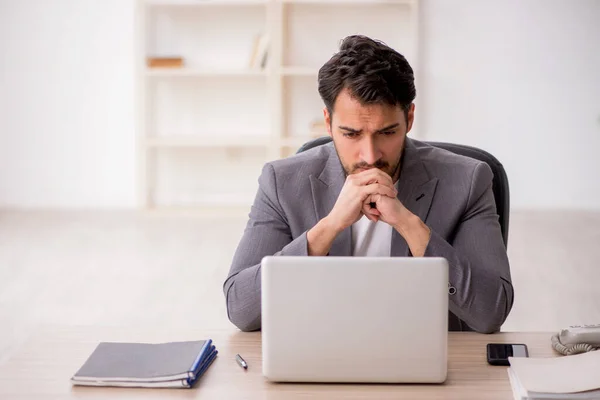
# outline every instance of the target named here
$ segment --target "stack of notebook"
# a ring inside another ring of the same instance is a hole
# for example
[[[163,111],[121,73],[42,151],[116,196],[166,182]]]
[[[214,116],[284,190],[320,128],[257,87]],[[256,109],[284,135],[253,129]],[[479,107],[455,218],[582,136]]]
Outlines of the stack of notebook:
[[[559,399],[563,400],[572,399],[600,399],[600,351],[592,351],[592,352],[555,358],[537,358],[509,357],[510,366],[508,369],[508,373],[515,400]]]
[[[72,383],[76,385],[97,386],[106,386],[172,388],[190,388],[203,374],[211,364],[218,352],[210,339],[209,340],[163,343],[157,344],[104,342],[99,344],[84,364],[71,379]]]

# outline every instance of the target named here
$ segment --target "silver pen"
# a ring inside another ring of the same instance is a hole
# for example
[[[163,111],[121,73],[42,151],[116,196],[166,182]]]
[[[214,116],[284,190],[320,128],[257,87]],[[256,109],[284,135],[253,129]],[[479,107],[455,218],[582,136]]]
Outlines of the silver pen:
[[[248,367],[248,366],[245,360],[238,354],[237,353],[235,357],[237,362],[242,368],[247,369]]]

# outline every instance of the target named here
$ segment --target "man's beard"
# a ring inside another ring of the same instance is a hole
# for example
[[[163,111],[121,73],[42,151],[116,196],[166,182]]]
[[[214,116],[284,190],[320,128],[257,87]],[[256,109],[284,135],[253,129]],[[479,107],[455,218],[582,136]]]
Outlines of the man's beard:
[[[402,155],[404,151],[405,144],[404,142],[399,156],[395,163],[392,165],[386,161],[382,160],[378,160],[372,165],[365,162],[361,162],[350,166],[344,165],[336,146],[334,140],[334,147],[338,156],[338,160],[339,160],[345,172],[346,176],[357,173],[360,169],[364,169],[377,168],[388,174],[392,179],[394,183],[399,177],[399,171],[400,173]]]

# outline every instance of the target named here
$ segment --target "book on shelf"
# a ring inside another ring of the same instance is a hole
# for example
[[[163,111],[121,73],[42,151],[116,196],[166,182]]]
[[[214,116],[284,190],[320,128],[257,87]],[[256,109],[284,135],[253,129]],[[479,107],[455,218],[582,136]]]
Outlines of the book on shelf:
[[[600,399],[600,350],[591,352],[554,358],[539,358],[509,357],[510,366],[507,370],[513,394],[514,400],[540,400],[544,399],[567,400]]]
[[[184,66],[184,62],[182,57],[147,57],[147,66],[151,68],[180,68]]]
[[[256,35],[251,52],[249,63],[249,67],[252,69],[262,69],[266,68],[268,60],[270,42],[268,33],[261,33],[263,34]]]
[[[107,386],[130,387],[163,388],[190,388],[198,381],[214,360],[218,353],[211,339],[205,340],[162,343],[139,343],[105,342],[100,343],[81,367],[71,379],[72,384],[84,386]]]

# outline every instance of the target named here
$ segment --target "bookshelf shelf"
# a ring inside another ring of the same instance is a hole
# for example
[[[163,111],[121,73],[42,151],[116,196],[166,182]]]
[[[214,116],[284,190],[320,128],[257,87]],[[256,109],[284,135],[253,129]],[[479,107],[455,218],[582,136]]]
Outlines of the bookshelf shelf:
[[[171,77],[175,78],[180,77],[264,77],[268,74],[263,70],[247,70],[241,69],[237,70],[219,69],[215,68],[211,69],[187,68],[175,69],[177,68],[148,68],[145,73],[147,77]]]
[[[289,66],[291,67],[285,67],[281,69],[281,75],[286,76],[301,76],[312,77],[316,78],[318,74],[318,68],[306,67],[295,67]]]
[[[226,6],[230,7],[241,6],[264,6],[267,4],[267,0],[146,0],[146,6],[163,7],[221,7]]]
[[[158,136],[146,138],[145,143],[146,147],[155,148],[208,148],[228,147],[232,148],[236,147],[253,148],[267,148],[269,145],[269,137],[245,135],[241,136],[228,135],[230,136],[223,135],[216,137],[206,135],[202,136],[198,135],[172,135],[170,136]]]
[[[337,49],[342,38],[351,34],[364,34],[384,41],[407,56],[414,68],[418,68],[418,0],[135,0],[137,9],[137,72],[138,190],[140,207],[147,210],[164,211],[222,208],[248,209],[256,193],[258,176],[265,162],[294,154],[299,147],[319,134],[318,122],[323,118],[323,105],[317,91],[318,69]],[[224,171],[219,180],[207,183],[205,174]],[[166,59],[180,60],[178,65],[164,65]],[[152,67],[147,63],[153,57]]]
[[[287,4],[297,4],[320,5],[378,5],[382,4],[405,5],[413,5],[419,0],[281,0],[282,3]]]
[[[281,143],[281,147],[285,148],[290,149],[290,148],[295,150],[299,148],[303,145],[303,144],[315,138],[314,137],[306,136],[294,136],[288,137],[282,140]]]

